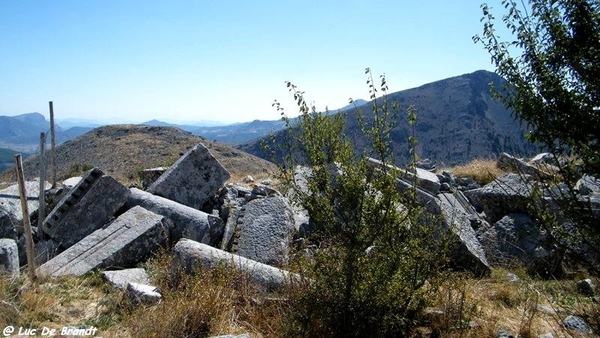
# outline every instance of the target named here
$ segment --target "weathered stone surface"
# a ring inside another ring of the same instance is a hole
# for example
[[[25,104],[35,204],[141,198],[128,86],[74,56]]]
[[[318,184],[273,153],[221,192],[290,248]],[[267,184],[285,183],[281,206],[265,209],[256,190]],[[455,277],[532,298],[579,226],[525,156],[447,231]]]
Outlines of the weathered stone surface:
[[[208,201],[214,194],[230,177],[229,173],[209,151],[203,144],[199,143],[178,160],[173,166],[148,188],[148,192],[152,193],[191,207],[195,209],[202,209],[204,203]]]
[[[420,168],[416,168],[415,172],[398,168],[401,179],[408,183],[412,183],[412,179],[416,179],[417,185],[428,192],[436,195],[439,191],[441,183],[440,183],[439,179],[435,174],[428,171]],[[379,168],[384,165],[381,161],[372,158],[368,158],[368,165],[372,168]]]
[[[575,190],[579,191],[580,194],[585,195],[600,194],[600,180],[592,176],[588,175],[583,175],[583,177],[577,181],[575,186]]]
[[[126,201],[130,193],[128,189],[113,178],[103,173],[100,169],[94,168],[86,173],[82,180],[63,198],[46,218],[41,228],[46,234],[58,242],[63,248],[68,248],[108,222],[115,213]]]
[[[186,238],[207,244],[215,245],[221,240],[224,230],[224,223],[220,218],[178,203],[173,201],[135,188],[130,188],[131,193],[126,203],[126,207],[130,208],[134,206],[139,206],[163,216],[167,218],[173,226],[170,232],[170,241],[175,242],[181,238]]]
[[[452,233],[458,241],[457,251],[451,253],[452,261],[459,267],[470,271],[479,276],[485,275],[489,275],[491,271],[485,252],[478,239],[471,225],[471,221],[467,213],[461,208],[453,206],[447,202],[442,200],[437,200],[440,210],[439,214],[443,217],[442,223],[443,227]]]
[[[536,178],[543,178],[548,176],[548,173],[545,172],[538,167],[530,164],[509,154],[505,153],[501,153],[497,161],[498,168],[509,171],[513,171],[524,174],[530,175]]]
[[[245,334],[237,335],[226,335],[214,336],[208,338],[251,338],[251,336],[247,333],[243,333]]]
[[[567,317],[563,320],[563,324],[567,329],[572,330],[582,335],[587,335],[591,333],[592,333],[591,329],[584,319],[578,316],[577,316],[572,315]]]
[[[35,254],[34,259],[36,266],[40,266],[46,262],[53,258],[58,254],[59,250],[59,244],[55,241],[51,239],[46,240],[42,240],[35,244],[34,248]]]
[[[234,268],[242,273],[247,274],[252,281],[268,290],[276,289],[281,287],[293,280],[298,280],[301,276],[286,271],[236,255],[187,239],[181,239],[173,249],[174,255],[172,263],[172,271],[175,272],[182,270],[189,273],[200,267],[208,269],[214,268],[223,265]]]
[[[0,274],[7,274],[11,276],[19,276],[19,258],[17,244],[13,239],[2,238],[0,241]]]
[[[165,218],[136,205],[107,226],[94,232],[38,268],[38,274],[51,276],[72,275],[81,275],[97,268],[121,268],[134,265],[142,261],[152,252],[165,243],[168,229]]]
[[[150,283],[148,275],[143,268],[132,268],[130,269],[119,270],[111,271],[106,271],[102,272],[103,278],[107,280],[114,288],[122,290],[126,290],[128,283],[148,284]]]
[[[0,205],[0,238],[9,238],[16,239],[17,237],[16,227],[15,226],[12,215],[7,212],[4,208],[4,206]]]
[[[288,258],[290,240],[294,229],[294,222],[292,210],[283,197],[277,196],[252,200],[245,205],[237,216],[237,231],[238,235],[237,244],[237,251],[234,245],[234,252],[241,256],[263,263],[275,266],[281,266],[287,264]]]
[[[534,264],[536,256],[540,254],[540,249],[550,254],[551,248],[546,247],[543,243],[545,236],[528,216],[521,214],[509,214],[494,224],[494,228],[495,236],[492,240],[494,248],[489,250],[494,253],[489,256],[494,257],[494,263],[509,266],[517,260],[527,266]]]
[[[464,193],[474,207],[479,211],[483,210],[491,223],[495,223],[506,215],[513,213],[524,213],[527,209],[527,204],[531,197],[533,185],[534,183],[530,182],[531,177],[523,177],[517,174],[507,173],[481,188],[472,190],[465,191]]]
[[[0,191],[0,233],[4,233],[9,236],[6,238],[15,238],[9,235],[14,232],[10,227],[10,222],[15,228],[17,233],[23,233],[22,216],[22,211],[20,199],[19,188],[17,184],[9,186],[9,187]],[[27,206],[30,217],[37,212],[39,204],[38,202],[39,192],[39,180],[25,181],[25,187],[27,198]],[[48,189],[52,186],[46,182],[45,185],[45,189]]]
[[[71,188],[75,187],[83,178],[78,176],[76,177],[72,177],[67,179],[63,181],[63,186],[70,189]]]
[[[131,301],[135,304],[144,304],[149,305],[158,304],[162,300],[162,296],[159,291],[157,287],[152,286],[133,282],[128,283],[126,288],[127,294]]]

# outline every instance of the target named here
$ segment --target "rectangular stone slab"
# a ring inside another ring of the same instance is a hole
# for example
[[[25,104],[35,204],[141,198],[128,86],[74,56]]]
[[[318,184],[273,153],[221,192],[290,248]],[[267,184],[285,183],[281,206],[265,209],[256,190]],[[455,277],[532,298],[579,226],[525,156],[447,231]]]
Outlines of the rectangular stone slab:
[[[85,175],[82,179],[57,205],[46,218],[41,228],[49,236],[56,241],[64,248],[68,248],[108,222],[118,209],[123,206],[130,194],[129,190],[110,176],[106,175],[98,168],[94,168]]]
[[[104,228],[97,230],[54,258],[38,268],[38,275],[43,276],[82,275],[94,269],[114,267],[122,268],[134,265],[142,261],[152,252],[165,243],[167,234],[167,225],[164,217],[149,211],[141,207],[136,206],[125,213]]]

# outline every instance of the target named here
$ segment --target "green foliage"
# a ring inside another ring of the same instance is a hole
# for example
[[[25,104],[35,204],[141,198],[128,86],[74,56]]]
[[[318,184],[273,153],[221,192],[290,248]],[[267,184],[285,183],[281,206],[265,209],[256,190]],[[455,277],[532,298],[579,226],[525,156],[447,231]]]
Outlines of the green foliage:
[[[571,155],[568,161],[557,161],[560,173],[568,188],[566,193],[554,196],[550,204],[534,203],[539,222],[557,238],[557,243],[577,252],[583,247],[595,255],[600,255],[600,230],[597,226],[589,199],[579,198],[573,185],[583,172],[600,178],[600,55],[600,4],[594,0],[568,0],[554,1],[530,0],[527,5],[518,6],[515,0],[503,0],[502,4],[508,12],[501,19],[516,38],[512,41],[501,41],[494,26],[495,18],[487,4],[482,4],[484,28],[483,36],[475,36],[473,41],[482,43],[491,56],[499,74],[508,80],[509,85],[497,94],[507,106],[514,109],[517,118],[531,127],[529,139],[542,145],[556,156]],[[592,268],[595,258],[580,254]],[[561,215],[547,211],[561,209]],[[537,191],[538,201],[543,196],[542,191]]]
[[[373,144],[372,151],[355,151],[344,131],[345,117],[341,114],[320,113],[306,103],[303,92],[291,83],[287,83],[301,114],[284,145],[287,149],[285,161],[280,164],[281,180],[289,189],[294,201],[307,210],[316,230],[311,233],[309,242],[317,248],[299,269],[312,281],[297,298],[294,335],[352,337],[375,336],[400,336],[408,333],[431,298],[432,287],[425,287],[427,282],[433,283],[438,267],[444,263],[443,244],[434,240],[434,226],[424,226],[427,216],[414,200],[414,194],[401,194],[395,185],[400,170],[393,166],[394,160],[390,142],[390,134],[398,115],[397,105],[387,102],[387,86],[385,77],[381,75],[381,85],[376,89],[370,70],[366,69],[370,98],[374,99],[372,124],[368,126],[357,108],[356,116],[362,132]],[[305,186],[294,179],[293,169],[299,162],[307,166]],[[287,125],[291,124],[277,100],[274,105],[281,114]],[[381,163],[375,166],[368,160],[368,156],[376,157]],[[411,108],[409,114],[414,126],[416,115]],[[384,95],[377,99],[378,89]]]
[[[583,171],[595,176],[600,176],[600,81],[600,5],[597,1],[583,0],[570,0],[554,1],[530,0],[528,8],[519,8],[514,0],[503,0],[502,4],[509,12],[503,16],[503,22],[517,39],[509,42],[501,41],[494,27],[494,16],[486,4],[482,4],[484,28],[483,36],[475,36],[474,41],[482,43],[490,54],[499,74],[508,80],[510,87],[500,94],[508,106],[515,109],[517,118],[529,124],[532,130],[529,136],[531,140],[543,144],[556,153],[571,152],[581,159]],[[518,51],[522,54],[518,56],[511,55],[511,51]]]

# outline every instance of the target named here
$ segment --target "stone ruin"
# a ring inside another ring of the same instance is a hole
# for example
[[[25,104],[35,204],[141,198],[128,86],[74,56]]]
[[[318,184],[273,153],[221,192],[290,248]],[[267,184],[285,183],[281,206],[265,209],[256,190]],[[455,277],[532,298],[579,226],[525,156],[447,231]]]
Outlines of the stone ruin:
[[[105,278],[140,301],[152,303],[156,301],[155,289],[143,287],[149,280],[139,270],[128,270],[142,262],[160,247],[171,246],[174,251],[173,266],[188,271],[198,265],[210,267],[224,263],[245,272],[257,283],[270,290],[301,277],[282,270],[288,262],[292,239],[309,235],[311,228],[310,215],[300,207],[291,205],[286,197],[268,185],[254,184],[252,188],[226,183],[230,175],[203,145],[199,144],[179,159],[171,168],[157,170],[163,174],[147,183],[147,191],[125,187],[98,168],[91,169],[77,182],[63,188],[58,202],[45,219],[40,229],[35,229],[37,274],[47,276],[80,275],[96,269],[104,270]],[[452,235],[457,245],[452,257],[455,266],[479,275],[489,275],[490,266],[510,266],[516,262],[523,264],[533,273],[558,272],[563,253],[548,243],[545,232],[540,232],[524,206],[538,178],[548,174],[535,162],[526,162],[503,153],[499,160],[498,165],[526,171],[529,176],[506,174],[482,187],[472,181],[458,178],[447,172],[437,175],[423,169],[404,172],[395,182],[400,191],[409,190],[416,181],[416,198],[428,211],[437,216],[443,229]],[[19,274],[19,252],[24,251],[18,196],[13,186],[0,192],[0,272]],[[578,186],[595,208],[600,209],[600,185],[594,177],[584,176]],[[31,215],[36,212],[39,182],[27,182],[28,200]],[[300,185],[311,172],[309,168],[297,168],[295,177]],[[371,169],[376,170],[383,164],[370,158]]]

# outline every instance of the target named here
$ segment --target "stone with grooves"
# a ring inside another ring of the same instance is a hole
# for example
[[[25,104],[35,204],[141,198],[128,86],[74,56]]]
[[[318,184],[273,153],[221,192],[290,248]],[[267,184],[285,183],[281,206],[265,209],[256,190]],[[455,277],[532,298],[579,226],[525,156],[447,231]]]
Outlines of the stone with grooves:
[[[0,274],[7,274],[11,276],[19,276],[19,258],[17,244],[13,239],[2,238],[0,241]]]
[[[131,193],[126,203],[126,207],[130,208],[137,205],[165,217],[170,220],[173,227],[170,232],[172,244],[181,238],[186,238],[207,244],[215,245],[221,240],[224,230],[224,223],[220,218],[178,203],[162,197],[153,195],[149,193],[135,188],[130,188]]]
[[[481,188],[465,191],[464,194],[478,211],[484,211],[490,223],[495,223],[503,217],[511,213],[525,213],[527,210],[527,206],[532,194],[534,182],[531,181],[531,176],[522,176],[517,174],[507,173]]]
[[[155,182],[149,187],[147,191],[153,194],[158,195],[195,209],[202,209],[204,203],[208,201],[218,189],[220,189],[230,177],[229,173],[209,151],[203,144],[199,143],[184,155],[167,171]]]
[[[94,168],[86,173],[80,182],[71,189],[68,194],[64,196],[46,218],[41,228],[49,236],[55,240],[64,248],[68,248],[107,223],[114,214],[126,201],[130,193],[128,189],[113,178],[103,173],[100,169]]]
[[[278,196],[266,197],[268,198],[255,199],[249,202],[242,208],[242,212],[238,214],[237,227],[238,236],[237,254],[255,261],[275,266],[287,265],[290,239],[294,230],[294,220],[292,210],[283,197]]]
[[[102,276],[114,287],[121,290],[125,290],[128,283],[148,284],[150,283],[148,275],[143,268],[133,268],[129,269],[110,271],[106,271],[102,272]]]
[[[165,218],[136,205],[105,227],[97,230],[38,268],[38,274],[43,276],[82,275],[96,268],[119,268],[132,266],[143,261],[153,252],[166,242],[166,238],[168,226]]]
[[[497,161],[497,167],[503,170],[516,172],[525,174],[530,175],[536,178],[544,178],[550,175],[539,168],[513,156],[509,154],[505,153],[501,153]]]
[[[174,254],[171,269],[174,274],[181,270],[190,273],[196,269],[202,267],[206,269],[216,268],[223,265],[234,268],[238,271],[248,275],[251,280],[262,287],[267,290],[271,290],[279,288],[292,281],[298,281],[301,277],[289,272],[236,255],[187,239],[181,239],[173,249]]]

